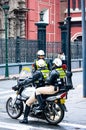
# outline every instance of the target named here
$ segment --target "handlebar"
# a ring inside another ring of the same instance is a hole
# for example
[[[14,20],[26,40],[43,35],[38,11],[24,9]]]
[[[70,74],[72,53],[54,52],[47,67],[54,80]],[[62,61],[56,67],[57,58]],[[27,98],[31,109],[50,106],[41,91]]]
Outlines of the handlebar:
[[[16,85],[12,87],[12,90],[17,91],[19,89],[18,85]]]

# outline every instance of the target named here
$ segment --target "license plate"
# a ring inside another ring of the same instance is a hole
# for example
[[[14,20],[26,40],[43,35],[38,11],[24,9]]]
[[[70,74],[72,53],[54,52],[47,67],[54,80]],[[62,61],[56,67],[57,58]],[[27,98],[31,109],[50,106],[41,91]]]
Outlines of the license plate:
[[[65,99],[60,99],[60,103],[63,104],[65,103]]]

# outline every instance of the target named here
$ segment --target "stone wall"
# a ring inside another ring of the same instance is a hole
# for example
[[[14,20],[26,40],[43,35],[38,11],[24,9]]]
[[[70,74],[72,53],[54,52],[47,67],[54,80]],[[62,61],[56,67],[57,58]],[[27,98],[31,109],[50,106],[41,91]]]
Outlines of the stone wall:
[[[25,5],[26,5],[25,0],[8,0],[10,1],[1,0],[0,3],[0,38],[4,38],[5,36],[5,20],[4,15],[5,17],[3,9],[3,5],[6,4],[6,1],[8,5],[9,3],[9,8],[10,6],[8,13],[8,20],[7,24],[8,30],[8,37],[10,38],[14,38],[14,39],[18,36],[22,37],[20,38],[25,38],[25,28],[26,12],[28,11]]]

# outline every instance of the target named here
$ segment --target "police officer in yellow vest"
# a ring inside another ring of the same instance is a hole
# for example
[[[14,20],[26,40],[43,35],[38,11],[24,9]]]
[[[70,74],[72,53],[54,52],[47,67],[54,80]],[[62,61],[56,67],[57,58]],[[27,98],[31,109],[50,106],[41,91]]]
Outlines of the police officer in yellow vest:
[[[54,63],[52,71],[50,72],[49,76],[46,80],[47,85],[43,87],[37,88],[36,91],[36,96],[40,106],[38,109],[38,110],[43,109],[44,109],[44,105],[45,106],[42,99],[42,95],[41,97],[42,94],[46,95],[50,94],[48,95],[53,94],[59,91],[60,88],[63,87],[63,86],[65,83],[66,74],[62,67],[62,63],[61,59],[57,58],[55,60],[54,58],[53,65]]]
[[[37,85],[37,87],[40,87],[43,86],[43,81],[45,86],[45,82],[47,77],[49,76],[49,72],[51,71],[48,69],[48,67],[45,61],[45,60],[42,59],[39,59],[38,61],[35,62],[37,63],[37,70],[33,73],[34,76],[34,73],[37,73],[38,71],[42,73],[42,77],[39,78],[39,80],[36,80],[35,84]],[[37,71],[37,70],[39,70]]]
[[[38,68],[39,70],[38,61],[39,59],[43,59],[46,65],[46,69],[52,70],[51,69],[51,65],[49,61],[48,63],[45,59],[45,54],[43,50],[39,50],[37,53],[37,58],[33,64],[32,65],[32,72],[35,72]]]
[[[21,85],[24,90],[25,85],[31,83],[35,83],[36,84],[36,88],[38,88],[44,86],[45,86],[45,81],[46,79],[49,75],[49,71],[50,70],[46,69],[46,65],[44,60],[43,59],[39,59],[41,60],[38,60],[38,64],[36,65],[38,65],[38,69],[33,73],[32,77],[29,78],[24,80],[25,81],[20,82],[19,85],[20,87]],[[35,91],[26,102],[25,113],[24,111],[24,116],[23,120],[20,121],[20,123],[24,123],[27,124],[28,122],[28,116],[30,111],[30,107],[32,103],[33,103],[37,100],[35,96]]]
[[[38,112],[41,108],[41,110],[44,109],[45,105],[45,103],[43,101],[41,94],[47,95],[49,94],[53,94],[59,91],[60,88],[58,84],[58,81],[61,82],[57,79],[64,79],[66,76],[65,72],[62,68],[62,61],[58,58],[56,58],[53,62],[54,66],[53,64],[53,70],[49,73],[48,71],[46,74],[46,70],[45,72],[43,71],[45,66],[44,60],[40,59],[42,60],[39,60],[38,64],[39,68],[34,74],[33,72],[33,77],[25,80],[24,82],[20,83],[20,85],[22,85],[27,84],[33,82],[37,83],[37,87],[36,90],[26,102],[25,113],[24,111],[24,116],[23,120],[20,121],[20,123],[26,123],[24,124],[28,123],[28,116],[30,111],[30,107],[33,102],[35,102],[35,100],[38,100],[40,107],[37,108]],[[45,85],[45,81],[46,83],[48,85]],[[50,75],[46,75],[47,73],[48,74]],[[48,76],[48,78],[46,77]],[[64,80],[63,81],[64,83]]]

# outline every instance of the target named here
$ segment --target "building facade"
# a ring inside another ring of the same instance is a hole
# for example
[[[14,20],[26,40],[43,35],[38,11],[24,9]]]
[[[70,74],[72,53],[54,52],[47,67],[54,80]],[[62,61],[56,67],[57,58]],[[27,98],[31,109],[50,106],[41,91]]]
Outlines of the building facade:
[[[29,10],[27,14],[26,27],[26,35],[27,39],[37,39],[37,26],[35,26],[35,22],[36,23],[40,21],[40,13],[43,12],[43,21],[48,24],[46,31],[47,42],[51,42],[51,43],[55,42],[59,42],[61,41],[60,37],[60,33],[59,24],[58,22],[60,18],[60,13],[59,9],[60,11],[59,1],[57,0],[37,0],[29,1],[31,0],[26,0],[27,9],[28,7],[29,9]]]
[[[80,41],[82,41],[82,22],[81,24],[82,20],[82,16],[81,5],[81,0],[70,0],[70,9],[71,23],[71,42],[73,42],[78,39]],[[62,17],[60,22],[64,22],[64,25],[67,17],[68,10],[67,12],[68,5],[66,4],[68,4],[66,0],[63,0],[61,1],[62,5],[61,4],[62,15],[60,15],[64,17]],[[62,10],[63,6],[64,8],[64,10]],[[64,2],[65,4],[65,8],[64,6]]]
[[[65,21],[67,17],[68,9],[67,11],[68,5],[67,0],[58,0],[60,1],[54,0],[37,0],[29,1],[31,0],[26,0],[26,7],[30,9],[29,10],[27,14],[26,25],[26,35],[27,39],[34,39],[32,38],[36,39],[37,37],[37,26],[36,28],[35,23],[40,21],[40,13],[42,10],[44,14],[43,18],[45,23],[48,23],[47,29],[46,33],[47,31],[47,42],[61,42],[61,31],[60,26],[65,24]],[[77,39],[81,41],[82,37],[82,27],[81,23],[82,19],[81,14],[81,0],[70,0],[70,8],[71,24],[71,40],[72,42]]]
[[[82,17],[81,4],[81,0],[71,0],[70,6],[71,14],[71,41],[72,41],[79,39],[77,40],[82,41]]]
[[[6,53],[5,46],[5,13],[3,9],[3,5],[5,4],[9,4],[9,9],[7,17],[7,21],[8,41],[9,39],[8,46],[8,60],[10,63],[13,62],[28,62],[33,61],[36,56],[35,54],[39,48],[38,47],[39,43],[38,34],[38,29],[37,24],[41,23],[40,22],[40,21],[46,24],[46,43],[45,41],[46,46],[45,48],[47,52],[47,57],[52,58],[56,57],[58,53],[62,50],[64,53],[67,49],[66,50],[67,32],[67,27],[68,7],[68,0],[0,0],[0,63],[4,63],[5,61],[5,51]],[[73,41],[73,46],[71,49],[71,54],[72,58],[82,58],[81,53],[82,55],[82,44],[77,44],[82,42],[82,26],[81,21],[82,23],[81,8],[81,0],[70,0],[70,6],[71,24],[71,45]],[[44,39],[45,39],[44,35],[40,34],[43,40]]]
[[[16,38],[16,36],[21,36],[19,37],[25,38],[29,40],[37,40],[37,26],[34,24],[40,21],[40,13],[42,10],[43,14],[43,18],[44,22],[48,24],[46,32],[47,42],[55,43],[56,42],[61,42],[61,31],[60,26],[64,24],[67,17],[67,0],[32,0],[34,1],[28,0],[18,0],[12,1],[14,0],[9,0],[9,6],[10,6],[8,18],[9,38],[10,37]],[[82,39],[81,20],[82,22],[81,11],[81,0],[70,0],[70,5],[71,23],[71,41],[73,41],[78,38],[80,40]],[[0,3],[0,38],[4,38],[4,12],[2,8],[3,2],[5,0],[1,0]]]
[[[26,13],[28,10],[27,11],[25,0],[8,0],[4,1],[6,0],[1,0],[0,3],[0,38],[4,38],[5,36],[4,37],[5,33],[5,18],[4,18],[5,16],[3,8],[4,3],[5,4],[9,4],[9,8],[10,6],[7,17],[8,19],[7,25],[8,29],[8,37],[10,38],[14,38],[14,39],[18,36],[22,38],[23,38],[27,37],[25,35],[25,27]]]

